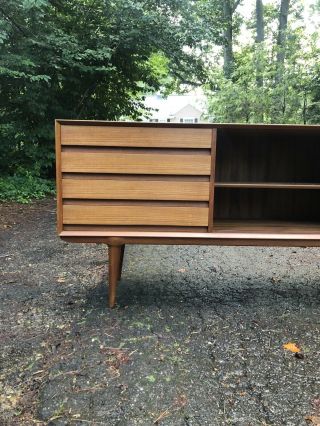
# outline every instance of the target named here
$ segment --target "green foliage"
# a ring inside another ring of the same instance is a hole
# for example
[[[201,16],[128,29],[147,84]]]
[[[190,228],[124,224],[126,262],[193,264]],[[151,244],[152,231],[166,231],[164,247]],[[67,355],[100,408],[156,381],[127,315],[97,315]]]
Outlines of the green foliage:
[[[207,90],[209,102],[209,117],[211,121],[222,122],[265,123],[319,123],[319,111],[320,87],[316,79],[318,73],[320,58],[317,33],[307,37],[304,27],[295,24],[295,28],[289,27],[285,52],[285,62],[281,67],[279,79],[279,67],[276,61],[277,50],[275,46],[275,41],[271,33],[265,43],[254,43],[240,46],[235,55],[235,64],[234,71],[230,79],[225,78],[219,65],[210,69],[210,82],[207,86]],[[269,27],[270,21],[272,14],[266,18]]]
[[[21,203],[27,203],[34,199],[39,199],[43,198],[48,195],[55,193],[55,186],[54,181],[33,176],[33,175],[27,172],[25,174],[12,176],[0,177],[0,201],[15,201]]]
[[[157,91],[167,95],[171,92],[182,92],[186,87],[204,85],[208,95],[209,117],[212,121],[281,123],[318,123],[320,114],[320,89],[319,42],[317,31],[312,34],[304,28],[301,0],[292,0],[284,48],[285,60],[277,64],[277,34],[280,3],[264,3],[264,25],[265,43],[255,43],[255,15],[245,21],[237,7],[242,2],[238,0],[228,0],[232,10],[232,73],[223,75],[223,59],[222,48],[226,43],[226,29],[231,26],[224,8],[225,3],[217,0],[8,0],[0,6],[0,176],[14,176],[1,181],[3,194],[16,194],[19,187],[23,188],[22,199],[29,198],[36,194],[47,193],[38,177],[47,178],[54,174],[54,118],[119,120],[125,118],[139,120],[144,109],[143,103],[145,95]],[[249,35],[245,44],[238,43],[243,28]],[[314,0],[313,13],[319,15],[320,1]],[[21,170],[28,170],[28,177]]]
[[[157,90],[177,79],[195,84],[204,78],[202,60],[193,52],[200,41],[200,36],[190,38],[193,25],[188,12],[193,5],[187,0],[166,0],[159,2],[138,0],[7,0],[5,7],[0,5],[0,159],[1,173],[14,174],[17,164],[42,176],[53,175],[54,149],[54,118],[100,119],[115,120],[125,117],[139,119],[143,105],[144,94]],[[188,52],[184,46],[189,46]]]

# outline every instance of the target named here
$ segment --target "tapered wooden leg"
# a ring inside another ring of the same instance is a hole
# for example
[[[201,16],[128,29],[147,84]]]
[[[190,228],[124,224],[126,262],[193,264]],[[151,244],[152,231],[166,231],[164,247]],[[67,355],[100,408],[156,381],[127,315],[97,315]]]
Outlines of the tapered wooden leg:
[[[116,300],[116,295],[117,283],[119,279],[120,262],[121,256],[121,246],[117,245],[108,245],[109,263],[109,286],[108,290],[109,302],[109,307],[111,308],[115,306]]]
[[[123,245],[125,244],[121,245],[120,262],[119,269],[119,280],[121,279],[122,271],[123,261],[125,249],[125,245]]]

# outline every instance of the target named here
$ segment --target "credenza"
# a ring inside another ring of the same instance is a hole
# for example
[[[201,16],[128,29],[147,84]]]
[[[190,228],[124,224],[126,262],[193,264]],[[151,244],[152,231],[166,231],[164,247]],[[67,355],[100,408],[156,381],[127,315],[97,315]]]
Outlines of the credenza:
[[[289,125],[191,124],[56,120],[57,223],[58,234],[64,241],[86,243],[104,243],[108,245],[109,261],[109,306],[114,307],[116,300],[116,288],[121,275],[125,244],[178,244],[256,246],[320,246],[320,126]]]

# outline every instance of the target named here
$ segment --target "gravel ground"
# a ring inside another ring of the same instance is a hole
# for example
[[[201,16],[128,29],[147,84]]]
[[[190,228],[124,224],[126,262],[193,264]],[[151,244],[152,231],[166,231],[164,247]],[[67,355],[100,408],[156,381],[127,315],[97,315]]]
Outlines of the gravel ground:
[[[182,246],[131,246],[126,249],[123,275],[118,292],[118,307],[112,311],[107,306],[107,251],[104,245],[65,244],[55,234],[55,205],[52,199],[25,206],[10,204],[0,204],[1,229],[0,246],[1,283],[0,332],[0,425],[7,425],[174,425],[235,425],[239,426],[320,424],[320,250],[313,248],[237,248]],[[298,354],[284,349],[283,344],[294,343],[301,349]]]

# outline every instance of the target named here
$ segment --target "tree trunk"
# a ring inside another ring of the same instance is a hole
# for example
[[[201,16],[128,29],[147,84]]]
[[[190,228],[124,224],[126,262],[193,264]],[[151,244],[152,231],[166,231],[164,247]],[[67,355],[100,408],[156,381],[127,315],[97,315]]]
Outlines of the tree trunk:
[[[262,89],[264,84],[263,77],[263,71],[264,67],[263,63],[264,59],[264,49],[263,44],[265,36],[264,33],[264,13],[263,0],[256,0],[256,50],[256,81],[257,87]],[[258,108],[257,115],[259,122],[262,123],[264,122],[264,116],[263,103],[261,103]]]
[[[232,9],[231,0],[224,0],[223,5],[223,14],[225,23],[224,38],[224,64],[223,68],[225,77],[230,79],[233,69],[233,64],[234,60],[233,53],[233,13]]]
[[[256,0],[256,43],[260,43],[264,41],[264,14],[263,1],[261,0]]]
[[[263,87],[263,78],[262,74],[263,70],[262,60],[261,56],[262,52],[260,48],[259,44],[264,42],[264,16],[263,1],[261,0],[256,0],[256,43],[258,44],[257,49],[256,72],[257,77],[256,78],[257,86],[259,87]]]
[[[305,88],[303,96],[303,112],[302,110],[303,118],[303,124],[307,124],[307,92]]]
[[[285,60],[286,35],[289,10],[290,0],[281,0],[279,18],[279,24],[277,42],[277,64],[276,83],[279,83],[281,81],[282,77],[283,68]]]
[[[233,23],[234,25],[233,18],[234,14],[237,8],[241,2],[241,0],[223,0],[223,11],[224,23],[225,27],[223,35],[224,35],[224,64],[223,68],[225,77],[227,78],[231,78],[234,66],[233,43],[233,28],[234,30]]]

